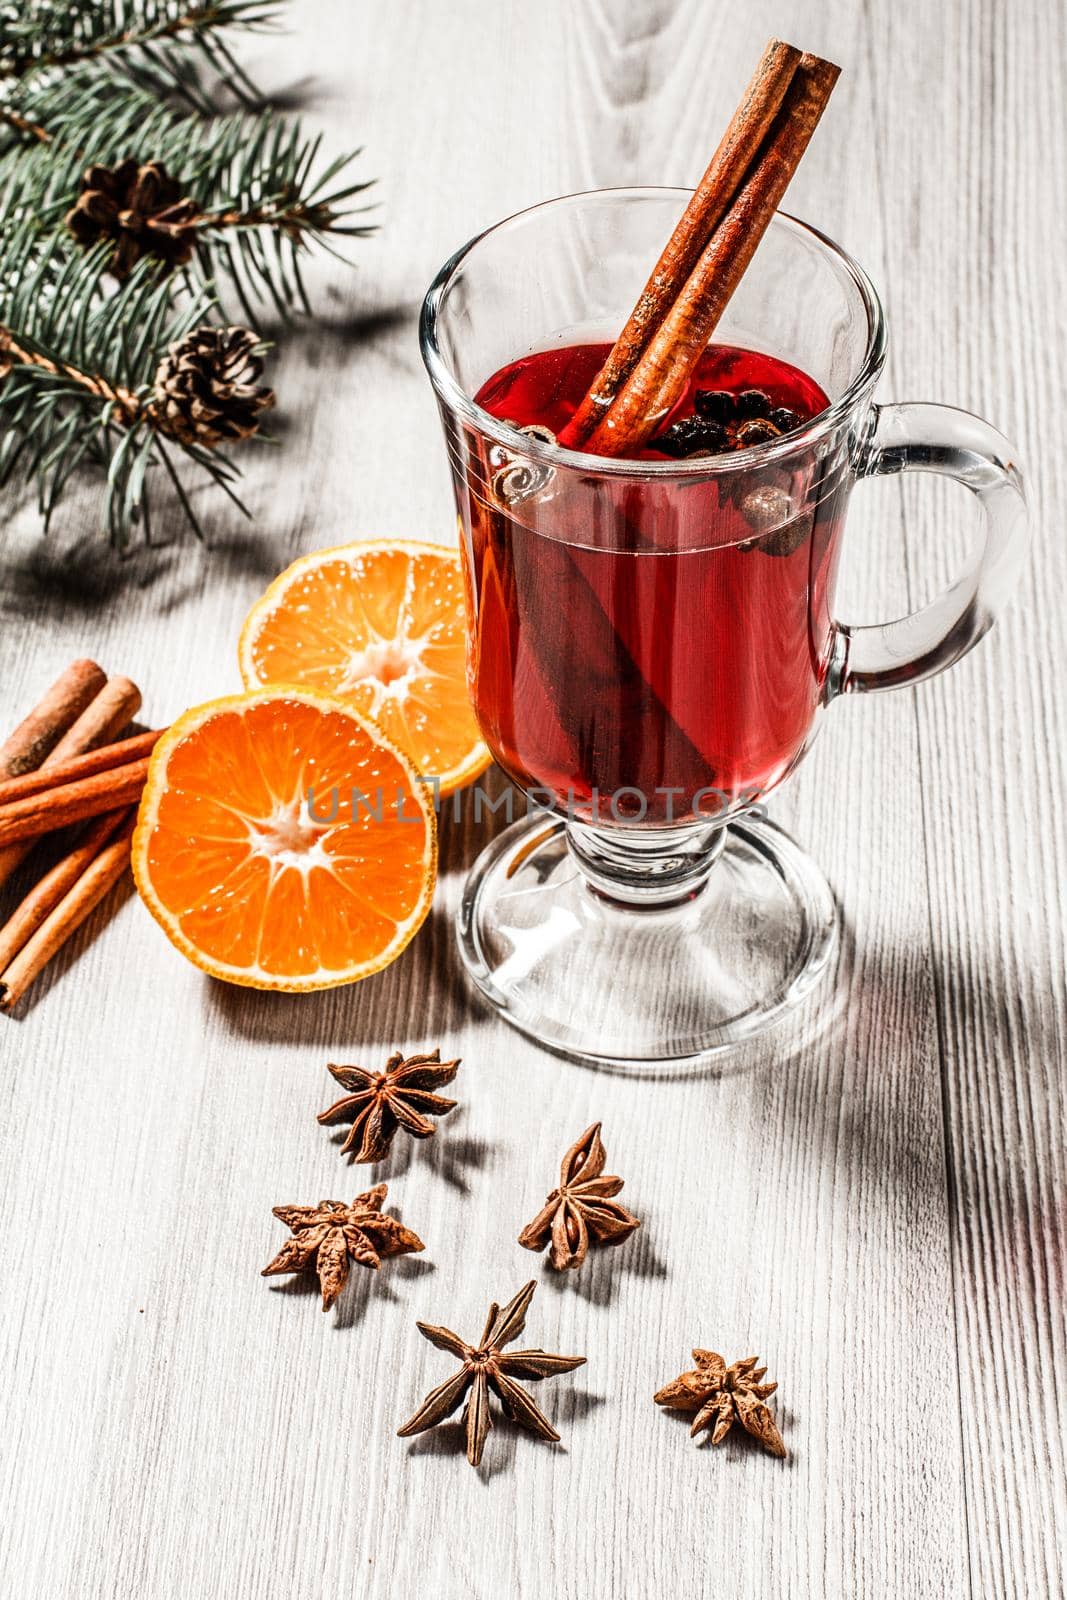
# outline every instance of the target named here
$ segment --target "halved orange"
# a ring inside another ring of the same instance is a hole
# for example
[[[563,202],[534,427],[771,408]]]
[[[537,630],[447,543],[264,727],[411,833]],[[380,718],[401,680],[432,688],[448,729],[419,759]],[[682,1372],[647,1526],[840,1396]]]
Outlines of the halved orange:
[[[178,949],[203,970],[226,981],[260,988],[307,991],[355,981],[383,968],[404,950],[429,911],[436,875],[436,830],[431,791],[382,731],[343,702],[296,687],[225,697],[189,710],[172,725],[154,748],[133,842],[133,871],[142,899]]]
[[[328,548],[297,560],[273,582],[245,619],[239,642],[239,665],[246,689],[277,682],[296,683],[343,698],[359,712],[375,720],[424,776],[437,779],[439,794],[446,795],[477,777],[492,761],[475,722],[466,690],[464,589],[457,551],[422,542],[381,539]]]

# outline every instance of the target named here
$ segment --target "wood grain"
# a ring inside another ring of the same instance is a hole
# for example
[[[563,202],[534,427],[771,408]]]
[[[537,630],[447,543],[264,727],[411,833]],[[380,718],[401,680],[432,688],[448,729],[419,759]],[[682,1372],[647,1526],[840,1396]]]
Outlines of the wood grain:
[[[707,1594],[796,1600],[1054,1596],[1065,1582],[1055,1523],[1064,1496],[1065,806],[1067,545],[1041,537],[1019,601],[992,639],[953,674],[918,692],[842,705],[775,811],[825,866],[848,914],[838,1013],[818,1038],[799,1019],[709,1079],[654,1082],[596,1075],[540,1052],[467,999],[449,925],[464,872],[490,831],[470,815],[442,824],[442,883],[430,922],[397,965],[356,988],[298,1000],[239,991],[204,980],[171,949],[129,892],[95,915],[0,1033],[0,1219],[6,1251],[0,1346],[7,1395],[0,1445],[0,1570],[15,1596],[224,1600],[501,1596],[525,1600]],[[320,265],[311,273],[324,318],[285,340],[277,361],[282,452],[246,455],[252,527],[211,502],[212,551],[177,546],[117,562],[95,543],[87,501],[42,539],[29,503],[9,518],[0,545],[0,659],[5,705],[28,707],[71,655],[87,653],[140,682],[152,725],[238,685],[236,635],[247,606],[296,553],[367,533],[453,538],[445,458],[414,335],[419,298],[441,260],[481,226],[546,196],[587,185],[695,181],[764,39],[773,32],[844,63],[844,76],[788,203],[857,253],[886,294],[894,351],[882,398],[941,398],[977,409],[1020,440],[1030,464],[1038,527],[1060,528],[1067,501],[1059,422],[1067,389],[1067,240],[1060,206],[1067,166],[1062,110],[1067,24],[1055,9],[955,0],[946,7],[635,0],[448,6],[299,1],[288,36],[251,42],[246,58],[268,83],[303,82],[308,115],[334,145],[364,143],[382,231],[356,248],[357,271]],[[428,1250],[354,1279],[334,1313],[320,1314],[314,1286],[259,1279],[280,1241],[272,1205],[351,1197],[370,1182],[314,1119],[332,1095],[326,1059],[362,1062],[436,1044],[462,1057],[455,1112],[428,1145],[398,1150],[376,1175]],[[400,1442],[394,1430],[449,1364],[416,1334],[416,1316],[477,1334],[489,1299],[511,1296],[532,1270],[541,1282],[527,1321],[531,1342],[590,1358],[539,1396],[564,1441],[550,1448],[502,1426],[473,1473],[447,1433]],[[963,499],[878,482],[856,493],[841,608],[859,622],[899,614],[945,581],[972,531]],[[561,1283],[515,1243],[571,1141],[596,1118],[641,1231]],[[650,1399],[699,1343],[769,1363],[790,1460],[782,1467],[740,1441],[703,1449]]]

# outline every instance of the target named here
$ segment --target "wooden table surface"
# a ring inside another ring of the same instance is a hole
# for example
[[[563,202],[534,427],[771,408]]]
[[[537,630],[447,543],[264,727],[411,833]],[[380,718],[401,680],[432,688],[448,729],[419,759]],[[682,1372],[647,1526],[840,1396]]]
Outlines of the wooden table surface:
[[[26,708],[71,655],[87,653],[142,682],[150,722],[238,686],[234,644],[245,608],[295,554],[368,533],[453,538],[443,443],[415,341],[420,296],[443,257],[485,224],[546,196],[604,184],[694,182],[765,36],[775,31],[840,60],[846,71],[789,204],[856,253],[885,294],[893,344],[881,399],[945,399],[986,415],[1017,441],[1030,471],[1037,547],[1012,608],[991,639],[954,672],[926,688],[834,707],[821,742],[771,812],[809,846],[837,889],[848,921],[837,1023],[812,1043],[799,1020],[710,1077],[657,1083],[595,1074],[530,1045],[467,997],[454,953],[450,916],[486,828],[445,825],[435,913],[406,955],[375,980],[308,998],[264,996],[207,981],[168,945],[130,890],[96,915],[0,1033],[3,1426],[0,1430],[0,1591],[14,1599],[460,1596],[587,1600],[609,1597],[1056,1597],[1064,1580],[1064,885],[1067,872],[1064,392],[1067,385],[1066,13],[1036,0],[714,5],[705,0],[590,0],[587,4],[302,0],[287,37],[249,42],[242,56],[270,85],[290,84],[331,145],[364,144],[361,171],[378,179],[379,234],[355,247],[356,271],[325,265],[313,274],[322,319],[286,338],[275,365],[280,451],[246,450],[251,526],[204,497],[214,548],[182,542],[120,563],[93,538],[91,501],[72,502],[46,541],[26,503],[0,538],[3,704]],[[431,1144],[399,1151],[381,1173],[427,1252],[355,1280],[334,1313],[321,1315],[312,1286],[258,1276],[282,1239],[271,1205],[350,1197],[368,1183],[314,1119],[330,1095],[327,1059],[379,1064],[390,1050],[438,1044],[463,1057],[456,1112]],[[564,1438],[556,1448],[500,1427],[474,1473],[448,1431],[401,1442],[394,1431],[450,1364],[416,1334],[417,1316],[475,1335],[486,1308],[537,1275],[530,1342],[588,1355],[588,1365],[540,1395]],[[926,480],[861,486],[851,518],[841,610],[856,621],[897,615],[945,583],[975,532],[970,502]],[[595,1117],[644,1227],[627,1246],[561,1282],[515,1244],[568,1143]],[[650,1400],[697,1344],[769,1362],[791,1458],[782,1465],[741,1440],[711,1451]]]

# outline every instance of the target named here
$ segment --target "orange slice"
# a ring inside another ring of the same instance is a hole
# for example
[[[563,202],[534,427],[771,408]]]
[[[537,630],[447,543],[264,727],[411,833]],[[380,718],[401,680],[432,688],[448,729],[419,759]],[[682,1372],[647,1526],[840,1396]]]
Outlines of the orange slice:
[[[133,871],[142,899],[178,949],[201,969],[229,982],[260,988],[307,991],[355,981],[383,968],[404,950],[429,911],[436,874],[436,832],[431,790],[384,734],[345,703],[297,687],[221,698],[189,710],[166,732],[154,749],[133,842]]]
[[[239,665],[246,689],[278,682],[299,684],[340,697],[381,726],[422,775],[438,779],[438,793],[445,795],[471,781],[487,768],[492,757],[480,737],[466,690],[464,588],[458,551],[415,541],[375,540],[329,548],[299,559],[276,579],[246,617],[239,641]]]

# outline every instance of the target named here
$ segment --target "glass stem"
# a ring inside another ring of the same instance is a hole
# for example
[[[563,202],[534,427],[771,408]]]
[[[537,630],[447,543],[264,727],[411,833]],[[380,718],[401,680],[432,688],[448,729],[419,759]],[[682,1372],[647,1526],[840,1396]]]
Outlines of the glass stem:
[[[567,841],[570,851],[589,887],[600,897],[630,909],[662,909],[691,900],[702,890],[726,842],[726,826],[721,823],[665,829],[602,829],[571,821],[567,826]]]

